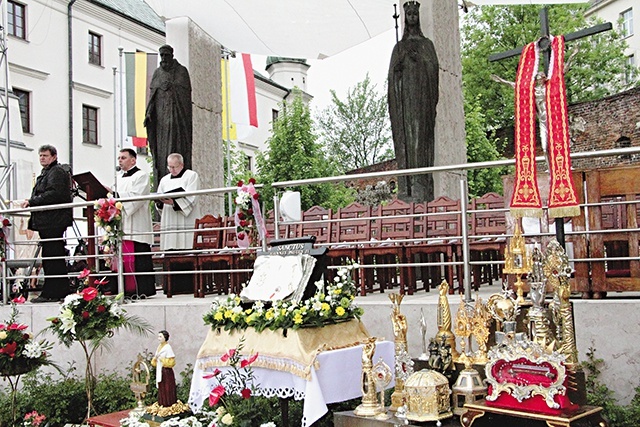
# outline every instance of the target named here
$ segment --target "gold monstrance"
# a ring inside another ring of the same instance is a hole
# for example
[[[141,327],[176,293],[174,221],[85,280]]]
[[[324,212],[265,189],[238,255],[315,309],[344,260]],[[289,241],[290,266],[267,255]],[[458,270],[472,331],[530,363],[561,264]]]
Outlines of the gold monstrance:
[[[512,274],[516,275],[516,281],[514,285],[516,289],[517,301],[518,305],[525,303],[522,286],[521,275],[532,272],[532,260],[530,252],[526,248],[524,237],[522,234],[518,221],[516,221],[514,235],[509,239],[509,243],[505,250],[505,265],[503,271],[506,274]]]

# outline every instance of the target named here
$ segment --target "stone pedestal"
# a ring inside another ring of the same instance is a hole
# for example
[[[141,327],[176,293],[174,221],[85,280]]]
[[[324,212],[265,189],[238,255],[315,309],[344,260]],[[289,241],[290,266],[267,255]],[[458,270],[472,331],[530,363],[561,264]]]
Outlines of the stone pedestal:
[[[462,89],[462,70],[460,49],[459,18],[458,4],[449,0],[421,0],[420,18],[423,34],[433,41],[437,52],[440,69],[439,80],[439,99],[437,110],[435,133],[435,166],[441,165],[462,164],[466,163],[466,151],[464,111]],[[447,196],[454,199],[460,199],[460,178],[467,173],[463,171],[455,171],[434,174],[434,197]]]
[[[187,17],[178,17],[166,21],[166,40],[174,49],[174,57],[189,70],[192,88],[193,118],[193,137],[192,160],[193,169],[199,174],[201,188],[218,188],[223,187],[224,158],[222,140],[221,60],[221,45]],[[202,214],[224,215],[224,194],[199,197]]]
[[[378,427],[399,426],[399,425],[411,427],[424,426],[435,426],[436,422],[418,423],[414,423],[404,424],[404,421],[394,417],[392,412],[388,412],[387,414],[390,418],[386,420],[382,420],[374,418],[356,417],[352,411],[334,413],[334,427]],[[446,427],[461,426],[457,417],[442,420],[442,426]]]

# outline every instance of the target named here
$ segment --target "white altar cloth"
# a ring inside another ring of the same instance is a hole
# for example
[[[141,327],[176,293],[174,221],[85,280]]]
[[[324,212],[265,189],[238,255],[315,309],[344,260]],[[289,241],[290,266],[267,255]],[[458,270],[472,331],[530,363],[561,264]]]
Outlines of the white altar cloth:
[[[298,401],[304,399],[302,427],[309,426],[319,419],[328,411],[327,404],[340,402],[362,396],[361,385],[362,361],[362,345],[351,347],[318,353],[316,366],[311,369],[312,378],[310,382],[290,373],[263,368],[253,368],[255,383],[259,389],[258,394],[268,397],[293,398]],[[205,371],[200,368],[196,362],[190,391],[189,404],[194,413],[199,411],[212,390],[217,384],[216,378],[204,379],[204,375],[216,368],[211,368]],[[377,343],[373,360],[374,365],[381,357],[394,373],[394,343],[389,341],[382,341]],[[393,380],[388,387],[394,387]]]

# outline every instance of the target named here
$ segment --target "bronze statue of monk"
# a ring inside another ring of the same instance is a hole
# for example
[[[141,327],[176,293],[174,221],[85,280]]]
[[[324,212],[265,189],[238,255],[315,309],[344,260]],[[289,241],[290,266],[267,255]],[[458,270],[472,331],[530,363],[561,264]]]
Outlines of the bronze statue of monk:
[[[192,155],[192,104],[190,76],[187,69],[178,62],[173,56],[173,48],[167,44],[158,48],[161,60],[160,65],[154,72],[150,86],[150,95],[145,117],[144,125],[147,129],[148,142],[153,158],[153,169],[155,181],[154,189],[157,188],[160,178],[166,174],[166,160],[168,155],[172,153],[179,153],[183,156],[185,169],[191,169]]]
[[[420,4],[415,1],[409,1],[403,4],[405,15],[405,26],[402,39],[397,43],[392,52],[388,76],[388,101],[394,145],[398,169],[416,168],[433,166],[435,154],[435,138],[434,133],[439,92],[439,63],[433,42],[422,34],[419,15]],[[433,178],[431,174],[398,177],[398,197],[406,201],[424,202],[432,200],[434,195]]]

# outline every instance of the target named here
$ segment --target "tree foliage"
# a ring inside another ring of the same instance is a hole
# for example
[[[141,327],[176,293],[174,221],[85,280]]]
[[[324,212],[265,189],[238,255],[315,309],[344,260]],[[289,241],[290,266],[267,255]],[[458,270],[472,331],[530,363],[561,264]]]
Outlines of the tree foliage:
[[[325,156],[321,146],[317,141],[317,137],[313,130],[313,124],[308,106],[303,101],[299,92],[294,92],[292,101],[281,103],[279,117],[273,124],[272,134],[267,143],[266,151],[258,155],[257,162],[259,171],[258,182],[266,184],[261,192],[263,200],[268,209],[272,207],[274,190],[269,185],[274,182],[307,179],[336,175],[335,162],[329,162]],[[336,208],[348,204],[352,199],[351,193],[341,184],[318,184],[290,188],[301,193],[301,208],[305,210],[315,205],[320,205],[330,208]]]
[[[345,100],[340,99],[334,90],[331,90],[332,104],[321,112],[317,120],[320,133],[320,139],[341,172],[368,166],[394,157],[387,105],[387,97],[385,93],[379,93],[367,74],[364,80],[348,90]]]
[[[502,159],[500,153],[502,151],[505,141],[501,141],[494,136],[493,132],[487,133],[486,126],[486,118],[481,109],[479,102],[475,102],[465,106],[465,121],[467,152],[467,158],[469,163],[490,161]],[[503,167],[497,168],[469,169],[467,175],[469,197],[478,197],[490,192],[502,193],[502,185],[501,176],[508,173],[508,167]]]
[[[487,127],[491,129],[503,127],[513,122],[514,108],[513,87],[490,80],[493,73],[509,81],[515,81],[518,57],[492,62],[488,62],[489,55],[521,47],[540,38],[540,5],[522,6],[495,6],[475,7],[465,15],[461,34],[462,40],[463,90],[468,105],[478,102],[487,120]],[[626,89],[623,76],[627,64],[623,53],[626,43],[615,30],[567,43],[567,59],[577,50],[565,75],[569,102],[573,103],[600,98]],[[550,29],[553,35],[565,34],[595,25],[596,21],[592,19],[587,21],[584,17],[587,4],[574,5],[553,5],[548,7]]]

